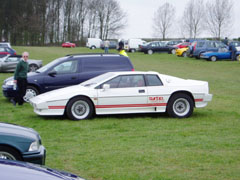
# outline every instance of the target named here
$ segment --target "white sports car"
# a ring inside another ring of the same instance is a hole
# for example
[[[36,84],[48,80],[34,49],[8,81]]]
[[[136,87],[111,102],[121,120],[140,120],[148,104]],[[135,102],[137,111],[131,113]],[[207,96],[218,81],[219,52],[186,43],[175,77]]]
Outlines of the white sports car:
[[[30,103],[34,108],[34,112],[40,115],[64,115],[65,112],[69,118],[73,120],[78,120],[87,119],[91,117],[95,114],[99,115],[104,114],[152,113],[167,112],[171,117],[184,118],[191,116],[193,112],[194,107],[198,108],[205,107],[208,102],[212,100],[212,96],[209,92],[208,82],[195,80],[187,80],[171,76],[160,74],[156,72],[146,72],[131,71],[127,72],[111,72],[101,75],[77,85],[64,88],[52,91],[42,94],[30,99]]]

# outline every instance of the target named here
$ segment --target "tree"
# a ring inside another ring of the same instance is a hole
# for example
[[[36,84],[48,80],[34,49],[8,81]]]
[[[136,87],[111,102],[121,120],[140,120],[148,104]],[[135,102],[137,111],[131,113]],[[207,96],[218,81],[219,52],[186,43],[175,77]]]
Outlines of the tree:
[[[206,12],[206,24],[208,28],[208,30],[213,36],[214,37],[220,40],[220,38],[224,35],[229,35],[228,33],[230,32],[232,25],[233,19],[232,21],[233,13],[233,1],[231,0],[212,0],[208,2],[207,1],[206,8],[208,9]]]
[[[153,24],[154,32],[158,37],[159,33],[161,35],[163,40],[165,40],[167,35],[168,34],[173,23],[174,22],[175,10],[174,6],[168,3],[165,3],[157,9],[158,10],[154,13]]]
[[[203,0],[190,0],[186,6],[182,17],[180,22],[181,24],[181,29],[183,34],[190,38],[197,38],[198,35],[202,32],[203,28],[203,23],[205,11],[204,8],[204,4]]]

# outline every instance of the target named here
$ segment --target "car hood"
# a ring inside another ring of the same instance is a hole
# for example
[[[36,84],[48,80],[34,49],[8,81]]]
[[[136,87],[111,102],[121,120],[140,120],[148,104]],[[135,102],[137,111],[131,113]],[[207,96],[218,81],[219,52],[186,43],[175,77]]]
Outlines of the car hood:
[[[27,78],[31,78],[35,76],[39,75],[40,72],[30,72],[27,74]],[[10,77],[4,80],[4,82],[5,82],[13,80],[13,76]]]
[[[22,180],[84,180],[76,175],[62,171],[57,170],[34,164],[17,161],[6,160],[0,159],[1,179],[2,180],[17,180],[15,179]]]
[[[39,134],[34,130],[33,129],[24,127],[17,125],[5,123],[0,123],[0,135],[2,134],[6,135],[17,136],[25,137],[35,139],[33,140],[38,139]]]

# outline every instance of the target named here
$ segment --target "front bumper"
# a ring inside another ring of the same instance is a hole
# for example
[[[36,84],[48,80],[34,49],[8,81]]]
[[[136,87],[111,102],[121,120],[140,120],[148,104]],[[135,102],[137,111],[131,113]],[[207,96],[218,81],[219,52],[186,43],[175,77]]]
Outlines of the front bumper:
[[[13,90],[13,86],[2,85],[2,87],[3,95],[7,98],[12,98],[16,96],[16,91]]]
[[[41,145],[39,149],[39,151],[35,152],[28,152],[23,154],[23,160],[27,162],[38,164],[43,165],[45,165],[46,155],[46,151],[45,147]]]

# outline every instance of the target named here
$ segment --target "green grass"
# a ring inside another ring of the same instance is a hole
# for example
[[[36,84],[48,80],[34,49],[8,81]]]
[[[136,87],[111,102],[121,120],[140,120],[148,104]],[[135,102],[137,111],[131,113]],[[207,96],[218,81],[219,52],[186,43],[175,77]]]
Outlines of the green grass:
[[[74,122],[69,120],[65,117],[41,117],[36,115],[30,105],[25,103],[23,107],[14,107],[0,92],[0,121],[13,123],[33,128],[39,132],[47,151],[47,166],[72,172],[91,180],[193,180],[233,180],[240,179],[240,63],[228,61],[209,62],[202,60],[176,57],[168,54],[159,54],[147,55],[139,53],[129,54],[136,70],[157,71],[161,73],[189,79],[205,80],[209,82],[210,92],[214,95],[212,101],[204,109],[195,109],[193,115],[186,119],[178,119],[170,118],[164,114],[151,114],[98,116],[93,119]],[[57,47],[14,47],[20,54],[24,51],[30,52],[30,58],[37,59],[42,59],[45,64],[56,58],[72,53],[103,52],[102,50],[90,50],[83,48],[68,49]],[[0,73],[0,83],[6,78],[13,75],[9,73]]]

